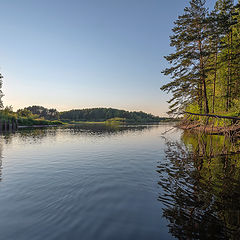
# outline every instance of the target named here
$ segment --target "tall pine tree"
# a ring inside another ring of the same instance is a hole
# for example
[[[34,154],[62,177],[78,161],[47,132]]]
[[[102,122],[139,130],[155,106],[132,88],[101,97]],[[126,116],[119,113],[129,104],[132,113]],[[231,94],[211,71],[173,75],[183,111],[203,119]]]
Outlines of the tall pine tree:
[[[226,36],[225,37],[222,42],[222,47],[221,62],[224,69],[224,65],[226,65],[227,69],[225,76],[226,81],[224,81],[225,88],[224,90],[225,94],[224,98],[226,99],[226,110],[227,112],[230,108],[232,103],[232,85],[233,87],[232,78],[232,64],[233,42],[233,36],[232,27],[235,23],[233,17],[234,11],[233,13],[234,7],[234,5],[233,0],[218,0],[216,3],[215,9],[217,10],[218,14],[218,25],[221,30],[222,35]]]
[[[208,42],[209,32],[208,15],[208,11],[205,6],[205,0],[190,0],[190,6],[185,8],[183,16],[179,16],[177,21],[175,21],[175,26],[172,30],[174,34],[170,37],[171,41],[171,46],[175,48],[175,52],[164,58],[173,66],[162,71],[166,75],[170,75],[173,81],[161,87],[162,90],[172,92],[173,96],[169,102],[171,111],[168,113],[173,113],[180,112],[186,108],[189,103],[198,103],[199,112],[209,113],[209,105],[208,101],[206,76],[207,72],[207,64],[210,54]]]

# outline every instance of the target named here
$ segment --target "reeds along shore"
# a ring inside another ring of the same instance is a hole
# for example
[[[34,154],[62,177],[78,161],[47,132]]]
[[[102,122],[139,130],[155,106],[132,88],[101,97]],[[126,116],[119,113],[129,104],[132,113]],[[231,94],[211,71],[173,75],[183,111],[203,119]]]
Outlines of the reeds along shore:
[[[0,132],[9,131],[14,131],[18,129],[18,121],[15,119],[10,119],[6,120],[0,119]]]

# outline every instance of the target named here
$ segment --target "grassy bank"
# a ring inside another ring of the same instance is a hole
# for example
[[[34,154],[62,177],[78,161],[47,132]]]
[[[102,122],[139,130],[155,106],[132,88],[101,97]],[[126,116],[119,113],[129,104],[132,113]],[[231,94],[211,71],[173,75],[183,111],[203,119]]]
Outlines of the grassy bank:
[[[105,121],[75,121],[65,120],[64,123],[67,124],[72,124],[70,125],[79,124],[83,125],[81,124],[98,125],[117,125],[126,124],[126,122],[124,118],[113,118],[109,119]]]
[[[51,121],[49,120],[41,119],[25,118],[18,118],[18,125],[21,126],[35,126],[35,125],[39,126],[43,126],[47,125],[45,126],[54,125],[63,125],[64,123],[60,121],[56,120]]]

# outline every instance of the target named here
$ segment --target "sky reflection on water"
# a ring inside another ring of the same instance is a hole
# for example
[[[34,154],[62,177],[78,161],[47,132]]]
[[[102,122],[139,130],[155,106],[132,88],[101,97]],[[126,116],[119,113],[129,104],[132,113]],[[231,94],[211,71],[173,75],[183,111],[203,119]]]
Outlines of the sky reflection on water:
[[[1,136],[0,152],[2,163],[0,174],[0,224],[1,238],[6,239],[34,240],[43,239],[138,239],[239,239],[240,215],[240,180],[239,141],[227,139],[222,136],[205,136],[190,134],[176,129],[163,134],[167,130],[172,129],[172,124],[161,124],[157,126],[127,126],[120,128],[112,128],[100,126],[95,126],[37,129],[25,129],[13,134],[5,134]]]
[[[48,129],[22,130],[16,133],[2,136],[3,159],[2,180],[0,184],[0,209],[1,213],[0,224],[1,235],[5,239],[36,239],[147,239],[159,239],[159,235],[165,239],[172,239],[168,232],[166,220],[161,218],[162,211],[161,206],[157,200],[158,190],[156,165],[163,154],[161,133],[167,129],[168,125],[160,126],[138,126],[113,129],[97,127],[85,128],[80,127]]]

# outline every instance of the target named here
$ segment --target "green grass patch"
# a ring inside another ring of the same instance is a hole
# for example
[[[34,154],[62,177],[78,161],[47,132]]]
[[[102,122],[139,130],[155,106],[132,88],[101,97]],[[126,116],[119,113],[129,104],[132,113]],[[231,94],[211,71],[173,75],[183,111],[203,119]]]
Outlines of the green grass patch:
[[[51,120],[39,119],[26,118],[22,117],[23,118],[19,118],[18,121],[19,126],[27,126],[42,125],[40,126],[49,125],[63,125],[63,122],[62,122],[58,120],[50,121]]]

